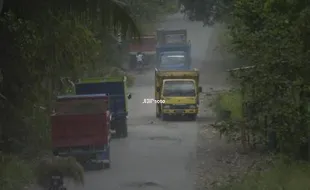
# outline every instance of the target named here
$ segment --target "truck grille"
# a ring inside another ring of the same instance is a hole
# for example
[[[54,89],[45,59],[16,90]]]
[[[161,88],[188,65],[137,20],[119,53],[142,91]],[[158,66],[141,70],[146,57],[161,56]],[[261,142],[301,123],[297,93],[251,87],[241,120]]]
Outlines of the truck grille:
[[[170,105],[171,109],[188,109],[189,107],[189,105],[171,105],[171,107]]]

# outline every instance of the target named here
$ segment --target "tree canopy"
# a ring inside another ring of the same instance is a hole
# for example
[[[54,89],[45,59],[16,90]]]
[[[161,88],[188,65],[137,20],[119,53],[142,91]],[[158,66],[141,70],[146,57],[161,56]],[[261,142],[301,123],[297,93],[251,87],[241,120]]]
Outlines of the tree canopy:
[[[122,66],[124,61],[122,49],[119,48],[112,34],[121,33],[128,36],[139,36],[140,20],[141,15],[146,15],[144,21],[152,22],[154,17],[162,7],[157,1],[144,2],[137,0],[70,0],[66,1],[54,0],[41,1],[37,0],[24,1],[20,0],[4,0],[3,8],[0,15],[0,129],[0,169],[0,183],[7,189],[18,189],[28,182],[30,169],[24,163],[24,159],[33,160],[40,151],[50,150],[50,137],[49,116],[56,95],[64,93],[72,93],[72,83],[81,77],[103,76],[111,74],[122,74],[117,68]],[[7,170],[11,172],[6,175]],[[20,179],[20,183],[15,182]]]
[[[245,60],[249,64],[255,66],[246,70],[247,75],[242,74],[241,82],[244,86],[246,96],[242,102],[250,108],[244,122],[250,132],[256,135],[255,139],[261,142],[270,140],[265,134],[273,131],[276,135],[276,139],[278,143],[278,148],[283,152],[300,154],[302,151],[299,145],[307,143],[308,136],[308,129],[309,113],[307,107],[309,103],[309,77],[307,73],[309,72],[309,36],[310,28],[309,26],[310,6],[306,1],[284,0],[221,0],[217,1],[209,0],[180,0],[184,4],[187,10],[194,13],[195,19],[206,22],[212,18],[226,23],[228,27],[228,35],[231,37],[229,42],[231,51],[239,57]],[[240,129],[240,123],[235,127]]]

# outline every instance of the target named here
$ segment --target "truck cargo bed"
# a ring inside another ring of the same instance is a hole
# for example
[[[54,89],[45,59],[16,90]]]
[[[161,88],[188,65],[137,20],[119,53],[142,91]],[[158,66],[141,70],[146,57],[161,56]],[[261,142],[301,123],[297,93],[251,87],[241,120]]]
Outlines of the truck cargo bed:
[[[77,147],[78,146],[101,146],[107,144],[109,140],[109,122],[107,117],[107,113],[103,113],[99,114],[93,114],[85,115],[87,114],[79,115],[51,115],[52,133],[52,144],[53,148]]]
[[[155,54],[156,52],[156,46],[157,42],[156,41],[156,36],[154,35],[150,35],[152,36],[143,36],[139,39],[133,39],[133,40],[129,45],[129,50],[130,54],[134,54],[134,55],[138,52],[143,52],[145,54]]]

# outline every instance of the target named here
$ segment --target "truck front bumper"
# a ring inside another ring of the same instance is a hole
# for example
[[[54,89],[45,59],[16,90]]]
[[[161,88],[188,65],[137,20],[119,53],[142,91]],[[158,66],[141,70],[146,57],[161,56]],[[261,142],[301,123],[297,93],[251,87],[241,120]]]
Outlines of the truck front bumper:
[[[198,113],[198,109],[163,109],[163,113],[165,114],[172,115],[183,115],[192,114],[196,114]]]

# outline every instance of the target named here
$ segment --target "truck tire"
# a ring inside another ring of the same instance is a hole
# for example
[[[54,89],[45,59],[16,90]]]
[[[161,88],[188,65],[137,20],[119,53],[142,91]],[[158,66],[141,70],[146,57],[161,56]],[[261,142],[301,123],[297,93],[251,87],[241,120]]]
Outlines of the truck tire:
[[[156,111],[156,118],[160,118],[160,113],[157,113]]]
[[[117,126],[115,128],[115,136],[116,138],[120,138],[122,135],[122,128],[119,124],[119,122],[117,122]]]
[[[126,138],[128,135],[128,131],[127,120],[128,119],[124,118],[116,121],[114,121],[113,125],[115,125],[115,134],[116,132],[115,137],[118,138]]]
[[[125,119],[122,123],[122,137],[124,138],[128,137],[128,130],[127,119]]]
[[[110,163],[104,163],[104,169],[110,169],[111,166]]]
[[[196,121],[197,117],[197,115],[195,114],[191,114],[190,116],[189,114],[189,119],[192,121]]]
[[[164,114],[162,112],[161,117],[162,121],[167,121],[168,120],[168,116],[170,115]]]
[[[105,168],[103,167],[105,167],[103,162],[99,162],[101,163],[95,163],[95,166],[97,170],[101,170]]]

